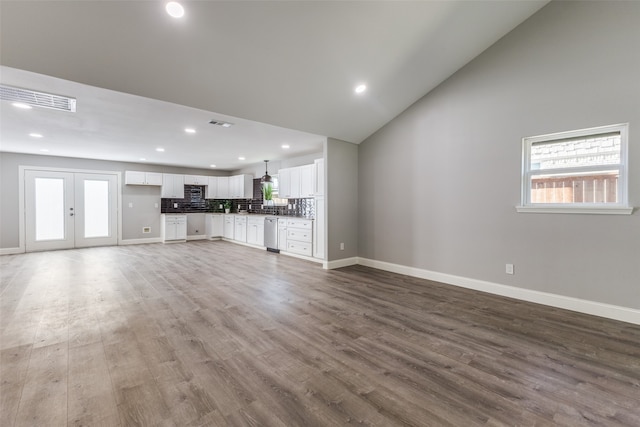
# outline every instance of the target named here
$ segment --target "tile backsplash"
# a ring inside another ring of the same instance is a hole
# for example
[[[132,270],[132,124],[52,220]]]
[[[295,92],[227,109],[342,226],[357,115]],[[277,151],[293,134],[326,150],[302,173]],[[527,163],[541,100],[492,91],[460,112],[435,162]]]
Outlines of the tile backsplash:
[[[235,213],[242,211],[259,214],[303,217],[308,218],[314,218],[315,214],[315,206],[314,199],[309,198],[293,199],[288,199],[287,206],[270,206],[264,205],[261,189],[260,179],[254,179],[253,184],[254,190],[252,199],[235,199],[231,200],[232,204],[231,213]],[[185,185],[185,197],[181,199],[161,199],[161,213],[168,213],[197,212],[224,212],[224,209],[219,207],[225,202],[225,199],[205,199],[205,186]]]

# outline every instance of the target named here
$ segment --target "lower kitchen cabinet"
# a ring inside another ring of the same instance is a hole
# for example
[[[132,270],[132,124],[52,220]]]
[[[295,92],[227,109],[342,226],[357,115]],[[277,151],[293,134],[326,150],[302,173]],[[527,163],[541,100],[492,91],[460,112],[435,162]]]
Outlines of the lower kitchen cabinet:
[[[186,215],[183,214],[179,215],[163,214],[161,224],[161,234],[163,242],[185,241],[187,237],[187,220]]]
[[[234,240],[242,242],[247,242],[247,216],[242,216],[236,215],[234,222]]]
[[[224,233],[224,214],[206,214],[206,234],[207,238],[212,239],[223,237]]]
[[[313,252],[313,220],[303,219],[287,219],[287,247],[286,251],[301,255],[312,256]]]
[[[287,218],[278,218],[278,249],[282,251],[287,251]]]
[[[259,246],[264,246],[264,225],[265,218],[260,216],[261,217],[249,217],[247,220],[247,243]]]
[[[235,215],[224,215],[224,224],[223,237],[227,239],[234,239],[235,229],[235,223],[234,219]]]

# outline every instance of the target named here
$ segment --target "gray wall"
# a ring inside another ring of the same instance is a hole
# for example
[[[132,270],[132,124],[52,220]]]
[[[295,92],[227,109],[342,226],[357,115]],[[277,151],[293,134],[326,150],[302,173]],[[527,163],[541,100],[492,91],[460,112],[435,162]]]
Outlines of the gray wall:
[[[552,2],[360,145],[359,150],[359,256],[417,268],[638,309],[640,305],[640,213],[627,216],[604,215],[518,214],[514,208],[520,202],[521,141],[522,137],[625,122],[630,122],[629,161],[629,203],[640,207],[640,2]],[[515,276],[505,275],[505,263],[515,263]],[[335,254],[334,241],[330,243],[330,254]]]
[[[328,138],[325,148],[326,170],[326,190],[325,194],[327,218],[327,232],[326,261],[332,261],[358,256],[358,146],[350,143],[331,138]],[[344,243],[345,250],[340,250],[340,243]]]
[[[18,212],[19,197],[18,190],[18,166],[33,166],[122,172],[122,240],[131,239],[155,238],[160,237],[160,187],[129,185],[124,185],[124,171],[128,170],[207,175],[228,175],[226,172],[132,163],[114,162],[49,156],[29,155],[0,152],[0,186],[2,202],[0,208],[0,249],[15,248],[19,247]],[[142,228],[147,226],[151,227],[151,233],[142,233]],[[133,203],[133,207],[129,209],[129,203]],[[154,208],[157,202],[159,208]]]

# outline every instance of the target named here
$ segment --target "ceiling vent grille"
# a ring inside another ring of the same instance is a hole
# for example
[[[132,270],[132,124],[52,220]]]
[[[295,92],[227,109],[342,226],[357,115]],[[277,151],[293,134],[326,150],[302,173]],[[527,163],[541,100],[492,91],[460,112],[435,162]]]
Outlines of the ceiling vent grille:
[[[209,123],[217,126],[221,126],[227,128],[233,126],[233,123],[223,121],[212,119]]]
[[[4,85],[0,85],[0,99],[12,102],[27,104],[27,105],[52,109],[70,112],[76,112],[76,99],[58,95],[51,94],[25,89],[8,86]]]

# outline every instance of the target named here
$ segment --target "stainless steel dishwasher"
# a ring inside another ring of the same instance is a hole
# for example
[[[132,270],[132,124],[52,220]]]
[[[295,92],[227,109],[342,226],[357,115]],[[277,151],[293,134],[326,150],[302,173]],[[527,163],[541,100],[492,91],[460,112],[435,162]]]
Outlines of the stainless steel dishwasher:
[[[278,248],[278,221],[277,217],[270,216],[265,218],[264,235],[264,244],[268,251],[278,253],[280,252]]]

